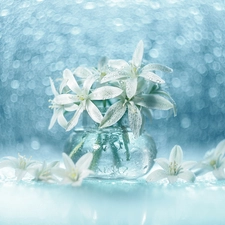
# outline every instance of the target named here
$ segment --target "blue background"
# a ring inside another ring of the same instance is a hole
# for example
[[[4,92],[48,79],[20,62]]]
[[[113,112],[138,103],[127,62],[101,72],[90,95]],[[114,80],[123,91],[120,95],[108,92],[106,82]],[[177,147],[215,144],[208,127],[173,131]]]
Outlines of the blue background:
[[[49,131],[48,127],[52,113],[48,100],[53,97],[49,85],[49,77],[55,79],[61,76],[65,68],[73,69],[79,65],[96,66],[99,59],[103,56],[110,58],[122,58],[126,60],[130,60],[137,43],[142,39],[145,45],[144,56],[145,63],[151,62],[164,64],[173,68],[173,74],[160,74],[166,81],[168,90],[177,104],[178,114],[175,118],[167,113],[155,112],[155,118],[149,128],[150,134],[154,137],[160,154],[167,156],[173,145],[178,144],[188,153],[205,151],[216,145],[225,135],[225,90],[225,51],[224,47],[225,21],[225,7],[223,1],[206,0],[160,0],[156,1],[138,0],[123,1],[119,0],[100,0],[96,1],[78,0],[41,0],[37,1],[33,0],[0,0],[0,155],[6,155],[19,152],[22,154],[28,151],[37,157],[48,157],[51,152],[61,153],[65,142],[69,134],[58,125]]]

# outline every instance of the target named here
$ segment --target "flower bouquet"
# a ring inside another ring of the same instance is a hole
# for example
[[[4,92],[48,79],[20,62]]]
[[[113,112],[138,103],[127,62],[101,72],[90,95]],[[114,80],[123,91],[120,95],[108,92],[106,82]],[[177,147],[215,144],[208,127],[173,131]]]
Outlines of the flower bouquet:
[[[172,73],[172,68],[158,64],[152,64],[142,65],[143,51],[144,53],[143,41],[140,41],[137,45],[131,61],[127,62],[121,59],[109,60],[104,56],[99,62],[97,68],[89,68],[80,66],[72,71],[68,69],[63,70],[63,76],[57,89],[52,79],[50,78],[51,87],[54,97],[50,102],[53,110],[53,115],[50,122],[49,128],[52,128],[56,121],[67,131],[74,130],[66,143],[65,151],[72,160],[76,161],[83,155],[88,152],[93,152],[93,158],[90,169],[94,170],[95,176],[105,178],[135,178],[145,175],[151,168],[157,151],[154,141],[146,131],[144,126],[148,120],[152,120],[152,110],[168,110],[172,109],[176,116],[176,109],[175,104],[169,93],[164,90],[162,85],[166,82],[154,72],[158,71]]]

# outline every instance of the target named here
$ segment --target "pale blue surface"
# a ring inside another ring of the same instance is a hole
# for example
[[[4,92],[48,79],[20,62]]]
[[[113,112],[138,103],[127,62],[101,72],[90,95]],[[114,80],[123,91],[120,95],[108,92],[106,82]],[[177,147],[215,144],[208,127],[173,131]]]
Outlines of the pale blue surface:
[[[86,181],[81,188],[75,188],[68,186],[64,186],[37,184],[12,184],[6,183],[0,187],[0,196],[1,200],[0,211],[0,224],[5,225],[12,224],[23,225],[37,225],[41,224],[46,225],[52,224],[57,225],[90,225],[94,224],[103,225],[160,225],[198,225],[202,224],[207,225],[223,225],[225,220],[224,209],[225,193],[224,182],[198,182],[194,184],[176,184],[172,185],[162,184],[150,184],[140,181],[136,183],[116,182],[108,182]]]

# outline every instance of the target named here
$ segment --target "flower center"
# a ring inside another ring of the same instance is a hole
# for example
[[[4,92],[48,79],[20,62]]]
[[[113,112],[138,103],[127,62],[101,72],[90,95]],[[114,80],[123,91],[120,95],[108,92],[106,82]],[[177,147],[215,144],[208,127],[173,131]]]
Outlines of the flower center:
[[[25,169],[27,164],[26,159],[27,158],[21,157],[19,160],[19,168],[21,169]]]
[[[169,171],[170,175],[178,175],[181,171],[182,170],[181,166],[180,166],[175,162],[177,161],[174,161],[170,163],[169,167]]]
[[[74,181],[77,181],[79,176],[78,173],[78,171],[74,169],[69,173],[69,175],[70,179]]]
[[[216,160],[211,160],[210,163],[210,165],[214,168],[216,168]]]

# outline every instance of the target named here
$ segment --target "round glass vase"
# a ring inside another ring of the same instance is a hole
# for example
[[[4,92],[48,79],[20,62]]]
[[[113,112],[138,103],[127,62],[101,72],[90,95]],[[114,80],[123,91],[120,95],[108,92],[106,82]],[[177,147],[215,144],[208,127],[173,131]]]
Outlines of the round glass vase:
[[[144,133],[136,139],[130,129],[125,126],[120,125],[118,123],[111,127],[99,129],[97,125],[93,126],[93,122],[89,123],[83,121],[83,125],[73,131],[70,136],[65,145],[64,152],[68,154],[75,163],[83,155],[88,152],[93,152],[93,159],[89,168],[94,171],[94,174],[89,176],[92,178],[105,179],[126,179],[130,180],[139,178],[147,174],[153,166],[157,152],[155,143],[152,137],[148,134]]]

